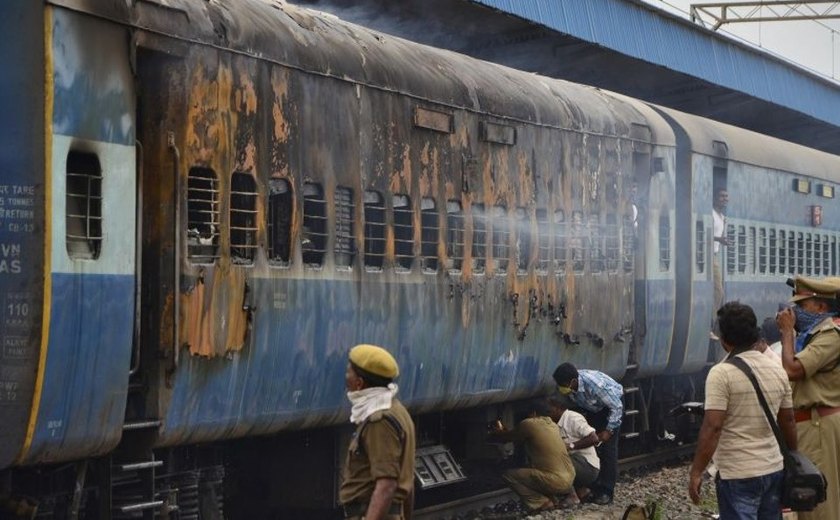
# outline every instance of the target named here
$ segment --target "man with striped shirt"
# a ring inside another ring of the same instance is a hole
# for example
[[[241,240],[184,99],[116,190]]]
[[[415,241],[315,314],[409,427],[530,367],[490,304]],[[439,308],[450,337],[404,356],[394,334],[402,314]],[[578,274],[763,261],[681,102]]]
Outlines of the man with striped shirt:
[[[691,470],[688,489],[691,500],[698,505],[700,501],[700,491],[703,473],[712,459],[718,471],[715,480],[720,519],[759,520],[782,518],[780,500],[783,472],[783,459],[777,441],[754,388],[745,374],[734,364],[723,362],[712,367],[706,379],[705,392],[705,413]],[[792,392],[785,372],[780,364],[764,355],[755,348],[761,340],[754,311],[749,306],[736,302],[728,302],[717,311],[720,334],[720,342],[730,358],[736,356],[749,365],[757,380],[770,409],[774,413],[789,449],[797,449],[796,433],[792,407]]]
[[[590,424],[595,428],[599,441],[596,449],[601,465],[597,480],[591,485],[592,493],[588,501],[601,505],[606,505],[612,502],[617,475],[618,435],[624,410],[622,401],[623,387],[613,379],[602,372],[594,370],[578,369],[571,363],[563,363],[554,370],[553,377],[558,386],[558,391],[577,408],[584,412]]]

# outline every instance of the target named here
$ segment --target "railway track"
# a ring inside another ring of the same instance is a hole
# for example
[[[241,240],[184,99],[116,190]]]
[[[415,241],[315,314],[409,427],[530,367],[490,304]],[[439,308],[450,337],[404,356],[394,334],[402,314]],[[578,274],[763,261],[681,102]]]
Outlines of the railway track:
[[[491,509],[500,504],[517,499],[516,495],[508,487],[465,497],[415,510],[413,517],[418,520],[438,520],[442,518],[458,517],[469,513],[478,514],[483,510]],[[694,442],[651,453],[620,459],[618,463],[618,472],[623,472],[663,464],[670,461],[682,459],[694,453],[696,446]]]

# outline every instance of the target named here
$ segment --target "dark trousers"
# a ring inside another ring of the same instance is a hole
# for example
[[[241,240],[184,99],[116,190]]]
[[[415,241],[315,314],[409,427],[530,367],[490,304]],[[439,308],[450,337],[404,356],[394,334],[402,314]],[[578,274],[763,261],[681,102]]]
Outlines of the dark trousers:
[[[613,434],[609,441],[596,448],[600,461],[600,469],[597,480],[590,487],[595,494],[604,494],[612,498],[614,494],[614,490],[617,478],[618,443],[619,435],[618,431]],[[606,429],[607,421],[609,414],[609,409],[605,408],[598,412],[585,414],[588,421],[598,432]]]

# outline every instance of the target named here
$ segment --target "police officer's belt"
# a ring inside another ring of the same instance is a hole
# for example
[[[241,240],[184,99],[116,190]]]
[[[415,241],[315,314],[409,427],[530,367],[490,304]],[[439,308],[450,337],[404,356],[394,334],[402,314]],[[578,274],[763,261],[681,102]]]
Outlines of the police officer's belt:
[[[812,418],[812,411],[811,407],[806,409],[798,409],[794,411],[794,417],[796,422],[810,421]],[[840,412],[840,407],[814,407],[820,417],[823,417],[835,414]]]
[[[354,502],[343,506],[344,518],[362,517],[366,514],[369,503],[364,503]],[[387,513],[389,515],[402,515],[402,503],[392,501],[391,505]]]

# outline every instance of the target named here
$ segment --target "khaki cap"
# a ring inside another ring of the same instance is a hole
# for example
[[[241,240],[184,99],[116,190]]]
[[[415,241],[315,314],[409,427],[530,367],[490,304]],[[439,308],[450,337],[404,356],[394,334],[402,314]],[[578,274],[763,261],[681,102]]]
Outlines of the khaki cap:
[[[349,359],[352,364],[371,374],[388,379],[395,379],[399,374],[399,369],[396,361],[392,355],[384,349],[378,346],[367,344],[362,344],[354,346],[350,351]]]
[[[836,299],[840,290],[840,277],[828,277],[821,279],[798,277],[794,278],[794,293],[789,302],[798,302],[810,298]]]

